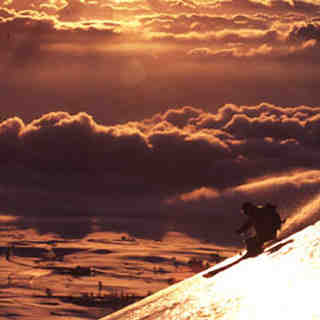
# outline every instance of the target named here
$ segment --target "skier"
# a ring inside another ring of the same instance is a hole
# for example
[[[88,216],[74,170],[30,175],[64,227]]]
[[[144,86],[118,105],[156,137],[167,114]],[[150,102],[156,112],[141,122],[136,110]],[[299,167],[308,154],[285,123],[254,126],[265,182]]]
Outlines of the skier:
[[[263,246],[265,242],[272,240],[276,238],[277,232],[280,228],[282,223],[285,223],[281,219],[274,205],[268,203],[263,206],[257,206],[249,202],[245,202],[242,206],[242,211],[249,219],[236,231],[238,234],[247,233],[253,227],[255,231],[255,236],[249,237],[245,239],[245,243],[247,248],[247,253],[236,260],[226,265],[223,265],[220,267],[202,275],[206,278],[210,278],[220,272],[225,270],[235,265],[244,259],[248,257],[256,256],[263,251]]]
[[[255,255],[261,253],[263,250],[263,244],[268,241],[272,240],[276,238],[277,230],[279,230],[281,226],[281,219],[277,211],[275,206],[268,203],[264,206],[256,206],[250,202],[245,202],[242,206],[242,212],[249,218],[236,232],[239,234],[246,232],[253,227],[255,231],[255,236],[247,238],[245,242],[247,249],[247,256]]]

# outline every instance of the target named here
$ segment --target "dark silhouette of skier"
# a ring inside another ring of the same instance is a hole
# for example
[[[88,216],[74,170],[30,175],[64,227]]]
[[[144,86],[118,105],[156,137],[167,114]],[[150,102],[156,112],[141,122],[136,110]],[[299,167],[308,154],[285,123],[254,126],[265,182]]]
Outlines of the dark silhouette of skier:
[[[237,264],[243,260],[249,257],[253,257],[257,255],[263,251],[263,246],[265,242],[275,239],[277,235],[277,231],[280,229],[281,225],[284,221],[282,221],[274,205],[268,203],[263,206],[256,206],[249,202],[245,202],[242,206],[242,211],[248,218],[247,220],[236,232],[240,234],[247,232],[251,228],[255,228],[255,236],[249,237],[244,240],[247,248],[247,253],[244,255],[237,256],[235,260],[228,264],[220,267],[202,275],[206,278],[210,278],[220,272],[225,270]],[[276,250],[284,244],[281,244]]]
[[[255,231],[255,236],[245,239],[245,243],[247,248],[247,256],[259,254],[263,251],[263,246],[265,242],[272,240],[276,238],[277,232],[281,226],[281,219],[277,211],[275,206],[268,203],[264,206],[257,206],[249,202],[245,202],[242,206],[242,211],[248,218],[246,222],[236,231],[239,234],[246,232],[253,227]]]
[[[11,253],[12,251],[12,247],[8,246],[6,252],[6,260],[9,261],[10,261]]]

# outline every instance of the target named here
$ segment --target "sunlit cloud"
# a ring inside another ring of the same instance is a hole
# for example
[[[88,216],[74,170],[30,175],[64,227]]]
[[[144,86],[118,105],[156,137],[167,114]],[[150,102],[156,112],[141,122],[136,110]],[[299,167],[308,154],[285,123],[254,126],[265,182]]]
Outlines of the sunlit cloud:
[[[3,43],[3,51],[13,53],[11,60],[18,56],[21,62],[20,53],[30,62],[33,58],[38,62],[40,57],[45,58],[56,52],[69,54],[81,52],[87,54],[103,54],[107,52],[133,55],[148,52],[155,57],[163,56],[165,60],[185,54],[191,57],[221,57],[225,58],[266,56],[277,59],[298,50],[301,60],[304,56],[303,49],[310,49],[311,45],[303,45],[303,43],[312,40],[317,40],[318,27],[316,22],[307,23],[310,19],[298,12],[281,15],[257,14],[247,13],[223,16],[209,12],[195,11],[183,12],[184,5],[200,8],[211,3],[183,2],[168,1],[164,2],[148,2],[149,6],[174,8],[182,6],[180,11],[172,13],[152,12],[125,18],[115,18],[112,13],[116,8],[116,3],[111,3],[107,6],[101,2],[91,3],[74,0],[70,2],[45,2],[41,1],[37,4],[26,1],[20,4],[23,8],[12,5],[4,7],[0,12],[2,31],[1,37],[7,39]],[[142,8],[147,2],[118,2],[119,7],[133,10],[136,4]],[[274,3],[249,2],[253,5],[272,7]],[[38,8],[53,8],[54,5],[58,8],[56,12],[43,11]],[[307,58],[316,54],[305,50]],[[235,3],[220,2],[220,5],[235,5]],[[318,50],[318,46],[312,45],[314,52]]]
[[[317,144],[319,108],[300,107],[292,108],[281,108],[266,103],[257,106],[247,107],[228,105],[220,108],[216,114],[207,113],[200,109],[189,107],[174,109],[139,122],[130,122],[121,125],[107,126],[98,123],[87,113],[70,114],[66,112],[49,113],[27,124],[17,117],[3,121],[0,125],[0,141],[2,149],[6,151],[6,157],[1,158],[3,163],[20,163],[27,166],[54,171],[64,167],[76,172],[83,170],[97,170],[107,174],[116,168],[123,179],[127,174],[134,176],[144,175],[146,182],[157,182],[159,187],[166,181],[167,190],[193,189],[197,186],[213,186],[217,189],[229,187],[261,175],[276,172],[280,173],[289,169],[312,167],[316,168],[320,155],[314,148]],[[130,167],[126,164],[130,157]],[[129,154],[135,154],[134,160]]]
[[[11,118],[3,120],[0,126],[0,140],[7,152],[5,159],[15,156],[15,163],[28,163],[32,168],[58,166],[78,170],[118,168],[138,177],[147,166],[146,181],[156,180],[161,189],[167,182],[157,167],[166,172],[175,171],[168,183],[171,193],[183,187],[187,193],[198,187],[220,189],[240,183],[252,177],[274,171],[281,172],[286,167],[316,167],[319,155],[315,150],[319,108],[315,107],[319,90],[313,85],[320,76],[315,66],[319,53],[319,29],[317,14],[320,5],[315,1],[177,1],[173,0],[129,1],[32,1],[8,1],[1,5],[0,16],[1,33],[0,70],[6,75],[2,80],[7,89],[3,104]],[[17,100],[16,91],[23,96],[34,94],[33,100],[41,96],[41,102],[28,101],[28,108],[23,105],[28,99]],[[139,155],[130,168],[124,163],[132,151]],[[25,121],[24,116],[31,107],[43,105]],[[66,155],[86,159],[78,162],[76,169]],[[311,107],[277,107],[276,105],[305,104]],[[57,98],[49,105],[48,91]],[[69,112],[61,113],[48,111],[60,110],[59,104]],[[86,144],[92,148],[90,158],[86,153]],[[112,125],[97,124],[109,118]],[[21,112],[10,113],[12,104]],[[174,107],[188,104],[202,107]],[[242,172],[255,165],[248,175]],[[136,121],[127,122],[133,114]],[[224,178],[216,173],[226,171]],[[82,137],[83,145],[75,138]],[[122,124],[115,124],[120,116]],[[284,161],[279,165],[278,156]],[[264,158],[271,160],[266,165]]]

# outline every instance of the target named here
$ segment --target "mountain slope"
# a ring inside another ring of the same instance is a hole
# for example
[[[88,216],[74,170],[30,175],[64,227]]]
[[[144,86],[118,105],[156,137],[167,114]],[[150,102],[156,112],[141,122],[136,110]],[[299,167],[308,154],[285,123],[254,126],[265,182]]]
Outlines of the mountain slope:
[[[317,292],[320,285],[320,222],[314,224],[268,248],[264,253],[254,258],[248,258],[210,278],[205,278],[201,275],[221,266],[220,264],[157,293],[132,305],[101,319],[102,320],[139,320],[164,319],[168,320],[197,319],[260,319],[320,319],[319,298]],[[235,260],[239,257],[233,257],[221,263],[224,264]]]

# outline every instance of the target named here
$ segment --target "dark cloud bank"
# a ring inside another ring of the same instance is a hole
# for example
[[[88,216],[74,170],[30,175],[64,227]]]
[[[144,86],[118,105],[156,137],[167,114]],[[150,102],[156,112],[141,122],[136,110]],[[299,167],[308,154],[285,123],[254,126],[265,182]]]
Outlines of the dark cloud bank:
[[[320,108],[303,107],[285,108],[264,103],[254,106],[224,105],[215,113],[209,113],[194,107],[171,109],[142,121],[110,126],[99,124],[87,113],[70,114],[65,112],[51,112],[26,124],[18,116],[0,122],[1,176],[1,207],[3,211],[25,215],[51,216],[68,215],[74,216],[127,217],[128,225],[120,227],[136,235],[148,233],[145,227],[133,228],[133,218],[159,219],[157,237],[175,227],[194,236],[199,236],[225,242],[225,230],[229,231],[242,221],[238,214],[242,200],[249,199],[256,201],[273,200],[279,203],[283,216],[290,216],[292,212],[317,195],[320,188],[319,167],[319,134]],[[235,237],[230,235],[229,241],[234,241]],[[191,223],[196,218],[197,224]]]
[[[153,182],[157,191],[166,194],[188,191],[201,186],[208,186],[220,189],[240,184],[251,178],[264,174],[304,167],[309,168],[318,168],[319,154],[317,150],[319,133],[320,109],[307,107],[283,108],[264,103],[257,106],[245,107],[226,105],[220,108],[215,114],[191,107],[172,109],[139,122],[129,122],[121,125],[107,126],[99,124],[87,113],[70,114],[65,112],[53,112],[44,115],[40,118],[25,124],[22,119],[16,117],[5,120],[0,125],[0,141],[3,154],[1,161],[3,165],[13,165],[34,170],[54,173],[61,172],[90,174],[98,181],[101,174],[109,175],[107,186],[111,185],[110,191],[115,190],[118,180],[121,190],[124,181]],[[140,187],[141,192],[154,192],[148,187]],[[130,189],[126,193],[133,193]]]

